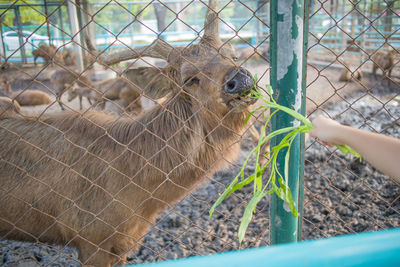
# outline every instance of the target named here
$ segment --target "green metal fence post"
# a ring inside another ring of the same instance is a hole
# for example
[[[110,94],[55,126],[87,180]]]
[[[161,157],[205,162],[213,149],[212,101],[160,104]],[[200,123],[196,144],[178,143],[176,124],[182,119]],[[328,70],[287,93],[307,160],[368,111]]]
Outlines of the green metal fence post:
[[[304,105],[305,93],[305,79],[306,75],[305,54],[307,38],[308,1],[290,0],[273,0],[271,3],[271,47],[270,51],[271,63],[271,74],[270,81],[274,91],[274,98],[280,104],[288,107],[304,115],[305,111]],[[302,196],[303,166],[304,162],[303,153],[304,136],[299,136],[293,142],[290,152],[288,184],[290,188],[299,213],[297,218],[293,217],[285,203],[275,195],[272,196],[271,207],[271,216],[270,243],[274,244],[299,241],[301,234],[301,227]],[[285,127],[292,126],[300,122],[282,112],[278,112],[271,122],[272,131]],[[284,174],[285,150],[278,155],[278,167],[280,173]],[[283,137],[279,136],[271,141],[271,146],[278,144]]]

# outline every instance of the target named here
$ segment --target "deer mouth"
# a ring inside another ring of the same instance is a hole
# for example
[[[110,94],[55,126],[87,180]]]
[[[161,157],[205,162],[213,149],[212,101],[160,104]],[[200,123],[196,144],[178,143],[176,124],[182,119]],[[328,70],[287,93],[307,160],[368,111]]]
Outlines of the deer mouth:
[[[232,98],[227,103],[230,108],[246,107],[255,103],[257,100],[255,96],[251,91],[252,90],[248,90],[247,92]]]
[[[255,103],[257,99],[256,99],[251,90],[253,89],[254,85],[253,77],[249,71],[243,68],[232,68],[228,73],[227,77],[225,78],[225,82],[223,87],[224,91],[228,95],[228,99],[227,103],[230,108],[241,107],[246,107],[250,105]]]

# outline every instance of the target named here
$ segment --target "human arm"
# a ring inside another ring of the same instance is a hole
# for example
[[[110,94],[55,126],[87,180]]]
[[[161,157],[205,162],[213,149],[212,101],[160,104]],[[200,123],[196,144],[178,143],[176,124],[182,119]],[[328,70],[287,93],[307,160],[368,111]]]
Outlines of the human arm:
[[[400,184],[400,139],[380,134],[374,133],[343,125],[331,119],[321,116],[317,116],[312,122],[315,128],[310,131],[310,135],[319,139],[324,142],[331,144],[343,145],[345,144],[349,146],[359,153],[362,157],[376,168],[387,175]]]

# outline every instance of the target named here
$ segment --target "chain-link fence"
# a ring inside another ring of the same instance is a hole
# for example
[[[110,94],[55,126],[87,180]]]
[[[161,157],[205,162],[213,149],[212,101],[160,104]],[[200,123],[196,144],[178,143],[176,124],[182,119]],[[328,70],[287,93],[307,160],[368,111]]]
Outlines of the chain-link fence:
[[[310,10],[310,24],[308,82],[308,114],[314,114],[316,109],[324,114],[354,127],[392,136],[399,137],[399,82],[398,78],[399,46],[399,7],[397,1],[337,1],[331,2],[315,1]],[[305,239],[381,229],[399,226],[399,186],[368,164],[336,153],[330,148],[317,143],[310,143],[306,153],[305,174],[304,224],[303,232]],[[315,91],[316,87],[325,88],[321,91]]]
[[[253,188],[247,187],[233,194],[218,207],[210,220],[208,210],[238,172],[245,157],[253,147],[262,118],[261,114],[253,116],[253,122],[242,126],[247,111],[256,107],[248,99],[238,96],[250,89],[243,86],[253,80],[248,73],[258,76],[258,85],[263,89],[269,82],[270,2],[261,0],[241,1],[209,1],[31,1],[8,2],[0,4],[1,40],[1,93],[19,103],[0,98],[1,255],[4,266],[53,265],[67,266],[122,264],[124,259],[133,264],[234,250],[239,249],[237,229]],[[310,1],[306,113],[311,117],[321,113],[353,127],[399,137],[399,83],[398,79],[400,6],[397,1]],[[358,161],[310,138],[306,143],[304,175],[303,239],[312,239],[356,232],[370,231],[400,226],[399,186],[364,161]],[[269,245],[269,197],[260,202],[241,248]],[[250,162],[245,171],[250,175],[256,163]]]

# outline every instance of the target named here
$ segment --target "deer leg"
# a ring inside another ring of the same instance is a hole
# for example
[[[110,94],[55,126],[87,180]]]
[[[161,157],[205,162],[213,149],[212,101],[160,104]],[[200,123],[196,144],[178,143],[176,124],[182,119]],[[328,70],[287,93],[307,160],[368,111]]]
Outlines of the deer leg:
[[[81,261],[82,265],[83,266],[87,267],[91,266],[100,267],[111,267],[114,263],[118,262],[119,258],[106,250],[106,249],[95,246],[92,244],[86,241],[82,240],[81,239],[78,245],[77,243],[77,247],[79,252],[79,260]]]
[[[133,231],[130,235],[126,234],[115,234],[112,239],[112,246],[111,251],[116,257],[117,255],[119,259],[115,265],[116,266],[121,266],[126,264],[127,262],[126,263],[127,256],[140,247],[141,243],[139,236],[143,236],[149,229],[149,224],[144,225],[140,224],[140,225],[143,229],[138,230],[138,232]]]
[[[83,108],[82,101],[82,97],[83,96],[79,95],[79,98],[80,110],[84,109]]]
[[[93,105],[90,98],[87,98],[88,101],[91,106]]]
[[[60,106],[61,110],[65,111],[65,109],[62,104],[59,98],[58,100],[57,100]]]
[[[65,109],[62,104],[61,102],[61,98],[62,92],[61,94],[57,93],[56,96],[56,100],[60,106],[62,111],[63,110],[64,112]]]
[[[388,78],[387,76],[388,80],[388,87],[390,87],[391,83],[391,75],[392,69],[391,67],[388,71]]]

